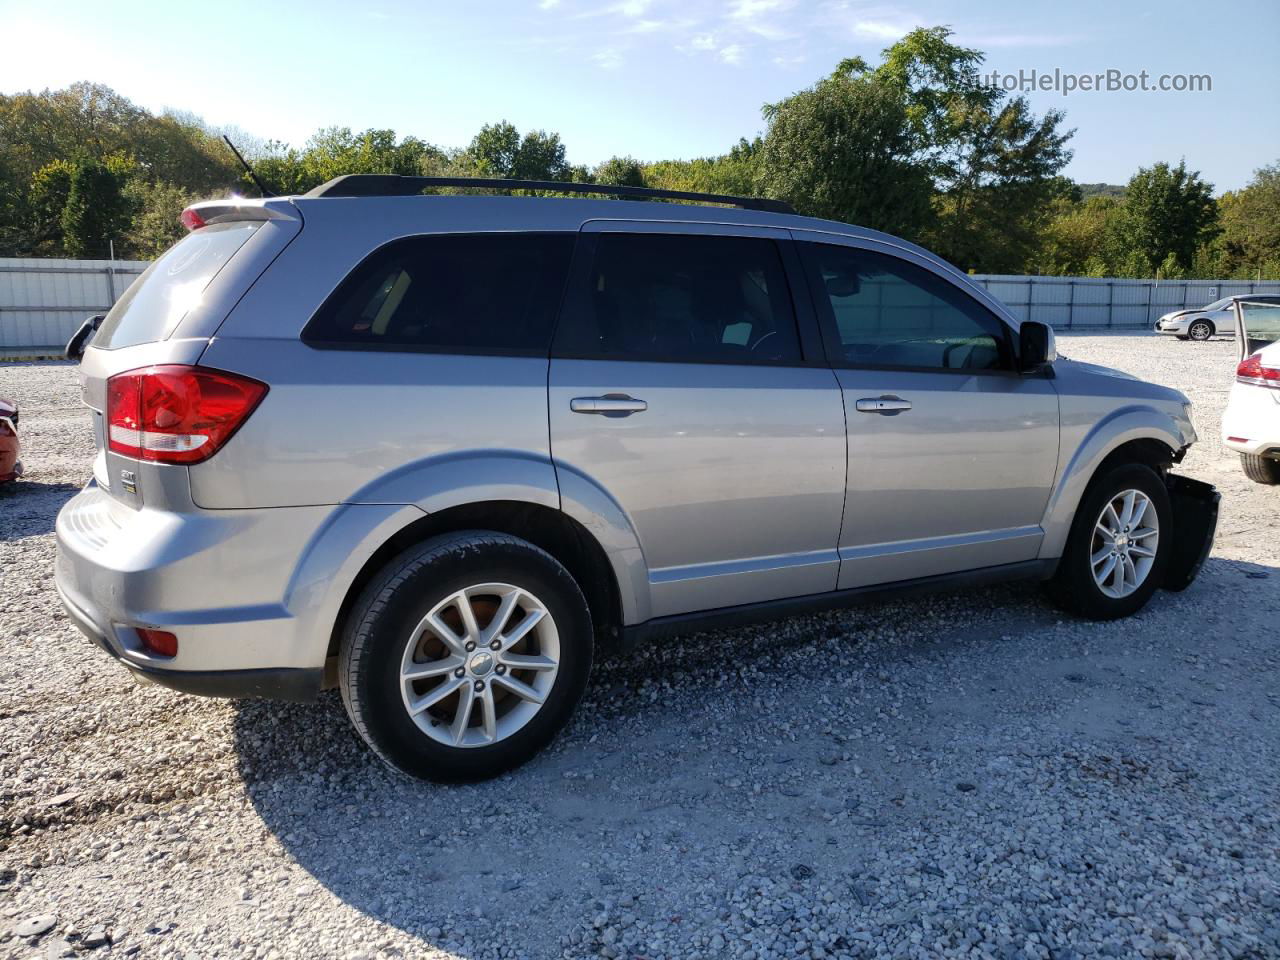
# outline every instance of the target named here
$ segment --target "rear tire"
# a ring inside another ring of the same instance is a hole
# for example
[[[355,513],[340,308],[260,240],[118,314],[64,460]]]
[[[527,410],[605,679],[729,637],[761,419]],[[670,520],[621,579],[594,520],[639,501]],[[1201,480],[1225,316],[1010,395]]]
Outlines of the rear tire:
[[[359,734],[385,763],[411,776],[445,783],[490,778],[524,763],[546,746],[566,723],[581,698],[590,670],[594,646],[591,616],[580,588],[564,567],[544,550],[513,536],[489,531],[464,531],[435,537],[398,555],[361,593],[346,623],[340,645],[339,680],[344,705]]]
[[[1169,494],[1161,477],[1147,465],[1123,463],[1093,481],[1078,506],[1065,551],[1055,575],[1045,586],[1050,598],[1063,609],[1087,619],[1105,621],[1132,615],[1142,608],[1162,582],[1173,537],[1172,512]],[[1132,499],[1135,522],[1125,515],[1129,494],[1136,494]],[[1114,528],[1116,535],[1109,541],[1103,528]]]
[[[1209,321],[1203,320],[1197,320],[1191,324],[1188,330],[1188,335],[1192,341],[1202,342],[1208,340],[1214,335],[1214,327]]]
[[[1275,485],[1280,484],[1280,460],[1267,458],[1241,453],[1240,457],[1243,471],[1248,478],[1257,483],[1267,485]]]

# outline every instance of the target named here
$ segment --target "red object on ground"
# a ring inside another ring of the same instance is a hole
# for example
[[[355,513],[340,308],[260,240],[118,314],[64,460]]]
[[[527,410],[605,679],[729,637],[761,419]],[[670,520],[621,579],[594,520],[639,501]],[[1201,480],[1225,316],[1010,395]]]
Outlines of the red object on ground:
[[[20,452],[20,444],[17,431],[18,409],[16,404],[8,400],[0,399],[0,482],[11,481],[22,475],[22,466],[19,458]]]

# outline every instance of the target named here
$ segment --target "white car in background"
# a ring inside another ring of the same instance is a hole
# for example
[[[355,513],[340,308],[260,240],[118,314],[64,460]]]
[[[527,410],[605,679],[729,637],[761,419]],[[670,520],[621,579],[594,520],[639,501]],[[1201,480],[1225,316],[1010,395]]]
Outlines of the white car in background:
[[[1232,306],[1237,340],[1240,346],[1240,361],[1223,420],[1223,443],[1240,453],[1244,473],[1255,482],[1272,485],[1280,484],[1280,298],[1264,297],[1236,297]]]
[[[1225,297],[1201,308],[1173,311],[1162,315],[1154,326],[1157,333],[1176,336],[1182,340],[1206,341],[1216,334],[1234,334],[1234,326],[1233,297]]]

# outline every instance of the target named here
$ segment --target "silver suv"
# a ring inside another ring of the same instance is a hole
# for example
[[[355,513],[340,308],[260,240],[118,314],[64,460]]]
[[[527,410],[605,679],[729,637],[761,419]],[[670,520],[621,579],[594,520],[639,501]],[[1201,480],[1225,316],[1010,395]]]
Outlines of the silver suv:
[[[386,762],[414,776],[444,780],[488,777],[530,758],[562,728],[583,693],[596,647],[828,607],[907,590],[1040,578],[1056,601],[1090,619],[1137,612],[1158,588],[1185,588],[1210,548],[1218,509],[1214,488],[1168,473],[1196,437],[1184,395],[1101,367],[1056,359],[1049,327],[1013,318],[998,301],[926,250],[884,234],[795,215],[776,202],[555,183],[545,189],[622,195],[633,200],[421,194],[440,180],[342,177],[300,197],[199,203],[182,214],[191,232],[139,277],[82,350],[83,393],[98,439],[92,480],[58,516],[57,589],[78,627],[138,676],[190,693],[306,699],[335,684],[359,733]]]

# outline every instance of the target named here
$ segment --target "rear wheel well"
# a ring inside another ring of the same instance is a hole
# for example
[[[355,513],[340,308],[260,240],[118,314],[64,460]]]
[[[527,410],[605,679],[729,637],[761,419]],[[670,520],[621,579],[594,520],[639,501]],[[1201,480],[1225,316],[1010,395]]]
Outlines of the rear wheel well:
[[[461,505],[431,514],[408,525],[379,548],[364,565],[348,590],[338,614],[329,641],[327,657],[337,656],[343,626],[356,600],[365,587],[392,558],[412,546],[436,535],[459,530],[485,530],[506,533],[523,539],[544,550],[562,564],[579,584],[590,609],[597,637],[604,642],[616,638],[621,620],[621,605],[617,586],[608,559],[600,545],[582,525],[561,511],[536,504],[514,501],[489,501]]]

